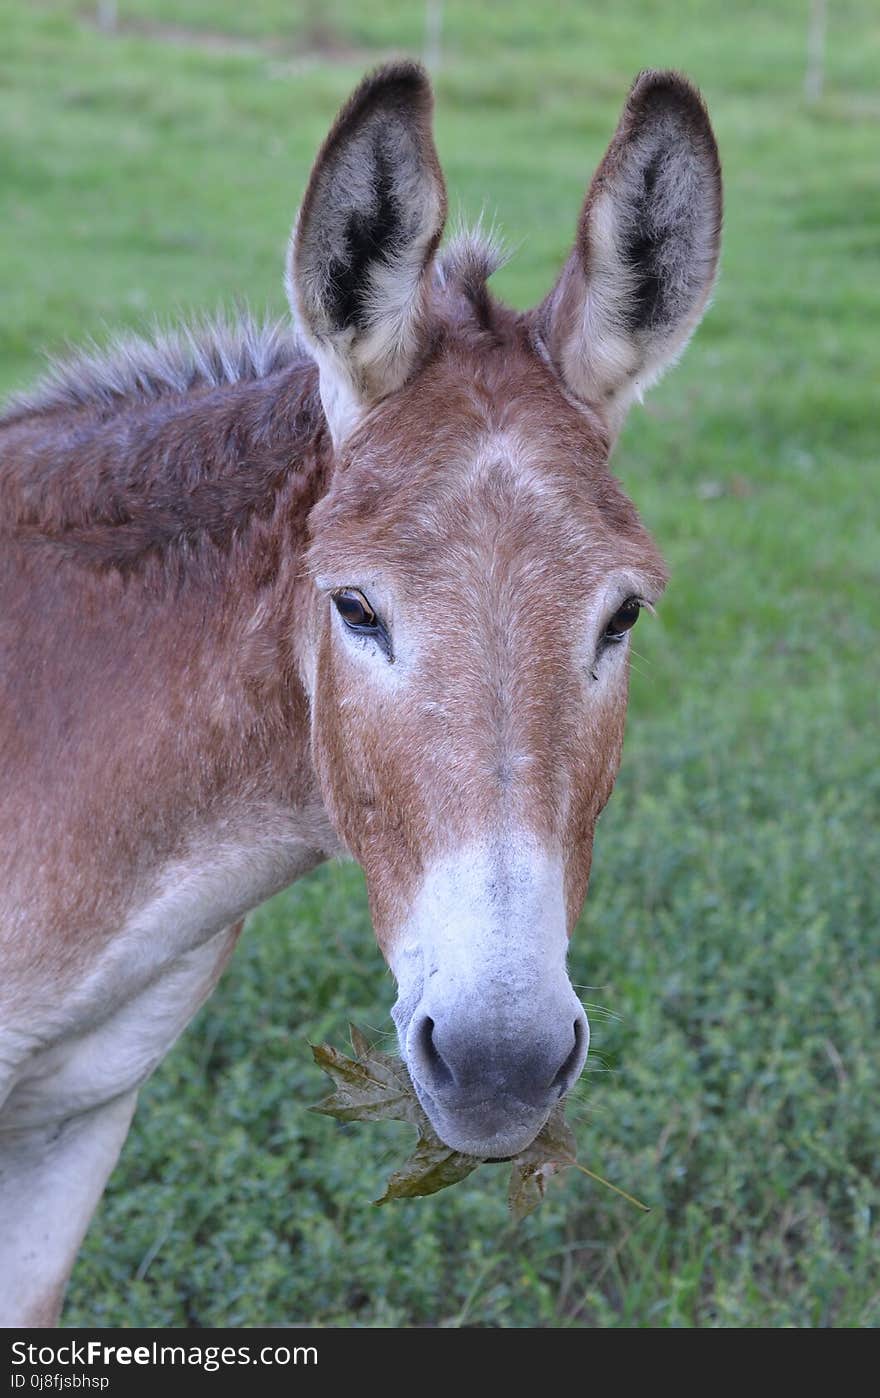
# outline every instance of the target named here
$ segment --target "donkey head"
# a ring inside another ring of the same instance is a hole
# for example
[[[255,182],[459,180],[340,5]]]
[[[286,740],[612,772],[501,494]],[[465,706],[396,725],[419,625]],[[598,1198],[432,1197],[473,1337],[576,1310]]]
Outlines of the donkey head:
[[[647,72],[635,82],[614,138],[587,193],[572,254],[546,301],[522,315],[490,297],[491,250],[465,238],[438,254],[447,200],[430,128],[431,92],[421,68],[399,63],[368,77],[344,108],[318,157],[292,239],[288,284],[295,315],[315,359],[336,460],[329,489],[310,517],[313,613],[301,664],[311,698],[313,761],[338,834],[364,869],[377,937],[399,984],[395,1018],[400,1046],[422,1103],[441,1137],[458,1150],[500,1158],[526,1146],[582,1070],[588,1049],[588,1020],[565,972],[568,939],[586,897],[595,822],[611,791],[619,763],[627,698],[629,631],[665,585],[663,562],[606,464],[628,403],[682,350],[708,300],[718,256],[721,194],[716,146],[701,98],[684,78]]]

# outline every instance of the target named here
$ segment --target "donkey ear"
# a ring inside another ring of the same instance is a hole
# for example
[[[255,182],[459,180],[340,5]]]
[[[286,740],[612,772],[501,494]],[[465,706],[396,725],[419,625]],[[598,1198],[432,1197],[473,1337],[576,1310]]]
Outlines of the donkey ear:
[[[332,434],[337,444],[347,435],[367,406],[403,384],[415,365],[426,332],[427,270],[441,236],[446,214],[446,192],[431,132],[432,94],[427,74],[418,64],[402,62],[385,66],[366,78],[342,109],[317,158],[291,239],[287,278],[288,294],[301,331],[319,363],[321,395]]]
[[[701,96],[688,80],[676,73],[646,71],[634,83],[613,140],[590,185],[582,211],[575,247],[553,292],[538,312],[538,329],[571,394],[597,407],[613,432],[617,432],[630,405],[679,355],[703,314],[714,282],[719,252],[722,199],[720,166],[714,136]]]

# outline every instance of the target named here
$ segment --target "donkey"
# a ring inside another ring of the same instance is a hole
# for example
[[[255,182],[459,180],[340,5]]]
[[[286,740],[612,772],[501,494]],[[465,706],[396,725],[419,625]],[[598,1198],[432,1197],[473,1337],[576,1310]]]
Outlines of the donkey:
[[[296,328],[220,322],[79,356],[9,407],[0,423],[0,1320],[6,1324],[54,1324],[73,1260],[129,1128],[139,1088],[213,989],[235,946],[245,913],[329,857],[350,855],[363,867],[376,936],[400,991],[393,1012],[401,1053],[429,1118],[449,1146],[488,1158],[510,1156],[530,1142],[581,1072],[590,1040],[587,1019],[565,971],[568,939],[586,898],[594,828],[617,775],[628,696],[628,633],[665,587],[664,562],[606,464],[628,406],[682,349],[707,305],[720,249],[721,185],[716,143],[699,93],[675,72],[643,72],[585,198],[572,251],[547,299],[524,314],[501,305],[486,288],[499,254],[481,235],[461,235],[440,252],[447,198],[431,131],[432,89],[420,66],[398,61],[367,76],[341,111],[318,155],[292,235],[286,280]]]

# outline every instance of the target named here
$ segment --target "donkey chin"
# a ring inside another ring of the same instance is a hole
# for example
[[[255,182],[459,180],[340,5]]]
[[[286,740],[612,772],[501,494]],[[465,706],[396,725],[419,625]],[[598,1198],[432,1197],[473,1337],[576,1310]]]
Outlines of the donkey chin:
[[[568,1092],[583,1070],[589,1044],[589,1022],[564,968],[568,942],[563,902],[561,870],[550,861],[493,857],[492,852],[466,851],[430,872],[412,915],[390,958],[400,995],[392,1012],[402,1053],[421,1104],[439,1137],[454,1150],[485,1158],[506,1158],[526,1148],[541,1130],[555,1104]]]

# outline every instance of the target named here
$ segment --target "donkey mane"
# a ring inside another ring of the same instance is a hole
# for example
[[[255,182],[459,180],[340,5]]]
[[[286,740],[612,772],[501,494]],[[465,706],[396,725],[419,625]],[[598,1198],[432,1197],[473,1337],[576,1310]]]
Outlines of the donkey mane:
[[[315,367],[290,326],[257,322],[244,312],[236,323],[217,319],[150,339],[127,337],[101,353],[87,352],[56,367],[46,381],[27,397],[17,399],[0,422],[0,431],[13,437],[0,469],[0,532],[25,545],[48,545],[81,562],[129,570],[148,558],[167,558],[172,548],[190,575],[217,549],[226,550],[259,518],[265,521],[285,506],[305,515],[320,493],[325,435]]]
[[[49,369],[32,388],[13,395],[0,413],[0,429],[35,415],[92,408],[106,416],[128,405],[132,399],[148,402],[167,396],[180,396],[201,388],[212,388],[264,379],[311,359],[294,325],[287,318],[258,320],[245,306],[233,320],[224,312],[165,329],[156,324],[147,334],[130,333],[114,336],[105,347],[90,343],[50,362]],[[505,248],[494,228],[485,231],[479,222],[474,229],[460,228],[436,257],[435,280],[441,288],[455,287],[476,309],[482,305],[489,277],[508,259]]]
[[[48,371],[33,388],[13,396],[0,418],[0,428],[36,414],[95,407],[108,414],[133,398],[148,401],[167,395],[182,395],[201,387],[214,387],[263,379],[307,358],[294,327],[285,320],[258,320],[245,308],[234,321],[224,313],[163,331],[157,324],[149,334],[118,334],[103,348],[93,342],[51,362]]]
[[[148,557],[163,557],[176,545],[186,548],[190,573],[204,542],[224,551],[259,518],[266,520],[285,505],[303,516],[318,499],[328,460],[324,417],[317,391],[317,369],[293,322],[257,319],[244,308],[234,320],[223,314],[147,336],[119,336],[102,349],[93,344],[54,365],[34,389],[14,397],[0,416],[0,430],[21,433],[24,450],[14,451],[0,470],[0,534],[13,535],[19,542],[49,544],[84,562],[130,570]],[[485,322],[490,300],[485,282],[504,259],[498,240],[479,229],[457,232],[435,262],[435,283],[441,297],[458,292],[477,328]]]

